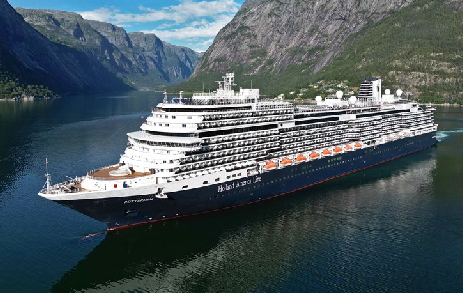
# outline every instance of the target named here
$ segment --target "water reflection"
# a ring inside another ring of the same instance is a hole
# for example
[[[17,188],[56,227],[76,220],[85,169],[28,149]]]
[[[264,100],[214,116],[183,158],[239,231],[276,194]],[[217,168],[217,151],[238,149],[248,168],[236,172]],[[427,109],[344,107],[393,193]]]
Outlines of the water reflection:
[[[25,172],[32,171],[43,173],[45,157],[49,157],[50,161],[65,163],[66,158],[75,162],[81,157],[89,157],[86,153],[89,149],[102,149],[102,144],[98,145],[94,144],[105,138],[107,145],[112,146],[114,141],[107,141],[114,137],[125,140],[117,146],[123,149],[126,143],[125,132],[136,130],[142,122],[141,115],[145,115],[162,99],[161,95],[148,92],[129,92],[114,99],[111,95],[104,94],[67,96],[60,99],[28,102],[12,102],[8,101],[0,102],[0,175],[0,194],[10,188],[15,179]],[[78,152],[72,153],[69,148],[83,146]],[[118,158],[120,150],[111,155],[113,160]],[[132,127],[131,120],[136,120],[137,126]],[[57,148],[60,156],[54,154]],[[64,176],[56,179],[63,180]],[[130,124],[131,128],[124,127]],[[123,121],[117,121],[120,117]]]
[[[405,260],[412,247],[413,238],[425,231],[429,214],[415,208],[418,202],[427,210],[426,202],[432,199],[433,173],[436,167],[434,148],[415,155],[326,183],[291,195],[249,206],[222,212],[170,221],[109,233],[97,247],[71,270],[52,288],[52,292],[84,291],[89,292],[111,291],[174,292],[219,292],[282,291],[293,292],[302,290],[359,289],[366,284],[381,291],[400,289],[394,280],[400,277],[394,266]]]

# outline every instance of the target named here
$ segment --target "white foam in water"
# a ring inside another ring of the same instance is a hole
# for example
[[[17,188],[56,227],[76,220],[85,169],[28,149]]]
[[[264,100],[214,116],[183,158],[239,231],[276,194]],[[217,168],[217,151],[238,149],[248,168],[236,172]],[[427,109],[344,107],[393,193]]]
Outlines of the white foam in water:
[[[462,133],[463,133],[463,129],[457,129],[459,130],[445,131],[437,131],[436,138],[439,142],[442,141],[448,137],[453,134]]]

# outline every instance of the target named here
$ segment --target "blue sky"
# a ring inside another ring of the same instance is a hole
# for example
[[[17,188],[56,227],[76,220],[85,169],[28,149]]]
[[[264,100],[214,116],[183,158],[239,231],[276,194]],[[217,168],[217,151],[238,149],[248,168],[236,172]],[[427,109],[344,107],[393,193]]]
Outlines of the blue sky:
[[[163,40],[176,45],[186,46],[198,51],[205,51],[211,44],[218,31],[232,19],[245,0],[134,0],[130,1],[124,0],[79,0],[75,1],[55,0],[8,0],[13,7],[60,10],[80,13],[84,18],[107,22],[123,27],[129,32],[137,32],[154,33]]]

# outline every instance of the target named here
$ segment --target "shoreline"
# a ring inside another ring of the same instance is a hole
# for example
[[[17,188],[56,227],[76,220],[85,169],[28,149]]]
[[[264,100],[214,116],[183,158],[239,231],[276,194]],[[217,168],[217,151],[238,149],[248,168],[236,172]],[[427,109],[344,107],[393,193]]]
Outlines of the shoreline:
[[[10,98],[0,99],[0,103],[1,101],[10,102],[20,102],[27,101],[27,102],[31,101],[48,100],[56,99],[61,98],[60,96],[52,97],[40,97],[30,96],[28,97],[14,98]]]
[[[452,103],[454,104],[448,103],[421,103],[423,104],[432,106],[436,106],[453,107],[460,107],[463,106],[457,103]]]

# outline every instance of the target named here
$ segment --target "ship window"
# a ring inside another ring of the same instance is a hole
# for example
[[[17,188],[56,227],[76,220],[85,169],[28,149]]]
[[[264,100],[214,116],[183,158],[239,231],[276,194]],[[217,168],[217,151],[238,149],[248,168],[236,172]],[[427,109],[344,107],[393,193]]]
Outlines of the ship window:
[[[192,116],[188,116],[187,119],[192,119]]]
[[[233,174],[232,177],[236,177],[236,174]]]
[[[203,184],[208,184],[208,181],[203,181]]]
[[[176,119],[176,116],[172,116],[172,119]]]
[[[185,129],[186,125],[187,124],[182,124],[182,128],[183,126]]]
[[[165,115],[165,118],[168,118],[168,115]]]
[[[231,177],[232,176],[227,176],[227,179],[230,179]]]
[[[185,185],[181,188],[185,188],[184,189],[189,187],[187,186],[189,185]]]
[[[169,124],[165,124],[166,127],[169,127]]]
[[[216,182],[220,181],[220,178],[216,178],[215,180]]]

